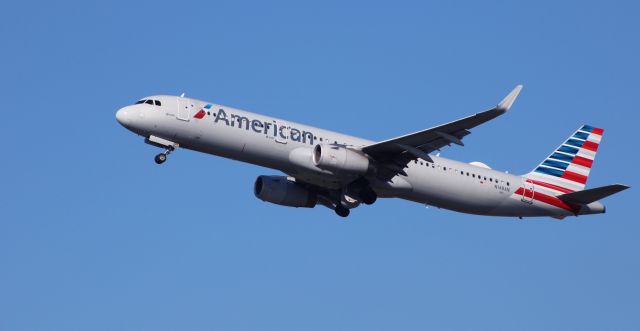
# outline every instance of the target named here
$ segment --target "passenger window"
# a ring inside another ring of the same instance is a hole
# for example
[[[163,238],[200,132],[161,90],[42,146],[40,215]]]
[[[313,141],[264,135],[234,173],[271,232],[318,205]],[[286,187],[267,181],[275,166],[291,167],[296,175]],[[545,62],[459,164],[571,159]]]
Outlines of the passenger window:
[[[424,165],[425,164],[421,161],[420,160],[420,165]]]
[[[448,169],[445,167],[443,167],[443,170],[446,171]]]
[[[507,186],[511,185],[509,184],[511,183],[507,182]]]
[[[154,100],[156,106],[161,106],[161,102],[158,100]]]
[[[470,175],[469,172],[466,172],[466,176],[469,176]]]
[[[475,174],[472,174],[472,177],[475,178]]]
[[[146,102],[144,103],[148,104],[153,105],[153,101],[151,100],[146,100]]]

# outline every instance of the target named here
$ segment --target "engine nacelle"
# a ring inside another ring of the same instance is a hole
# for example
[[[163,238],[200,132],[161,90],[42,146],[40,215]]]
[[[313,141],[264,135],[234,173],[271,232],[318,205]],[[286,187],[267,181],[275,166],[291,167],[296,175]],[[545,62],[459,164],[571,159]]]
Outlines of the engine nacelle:
[[[316,166],[322,169],[334,172],[360,175],[364,175],[369,171],[370,165],[369,159],[364,155],[356,151],[340,146],[324,144],[319,144],[314,147],[312,159]]]
[[[311,208],[315,206],[317,202],[317,195],[307,189],[284,176],[258,176],[254,185],[254,193],[256,197],[264,201],[270,202],[275,204],[292,207],[302,207]]]

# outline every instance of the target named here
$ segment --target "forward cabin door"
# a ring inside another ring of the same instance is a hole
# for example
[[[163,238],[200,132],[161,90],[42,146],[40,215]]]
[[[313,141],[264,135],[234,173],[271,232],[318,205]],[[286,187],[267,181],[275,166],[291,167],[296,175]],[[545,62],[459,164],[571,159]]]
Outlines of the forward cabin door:
[[[192,106],[190,100],[187,98],[182,97],[178,97],[177,100],[178,108],[178,112],[176,115],[176,119],[184,121],[189,121],[190,119],[191,110]]]
[[[521,200],[526,203],[530,204],[534,203],[533,202],[535,191],[535,187],[533,183],[528,179],[524,179],[523,182],[523,189],[522,196]]]

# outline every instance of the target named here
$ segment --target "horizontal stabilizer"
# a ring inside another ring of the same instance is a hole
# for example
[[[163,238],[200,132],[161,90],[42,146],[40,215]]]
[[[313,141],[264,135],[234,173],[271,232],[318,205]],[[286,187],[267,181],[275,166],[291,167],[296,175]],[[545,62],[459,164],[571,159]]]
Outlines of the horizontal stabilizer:
[[[629,188],[630,187],[625,185],[619,184],[613,184],[600,187],[559,195],[558,198],[566,202],[585,205],[599,200]]]

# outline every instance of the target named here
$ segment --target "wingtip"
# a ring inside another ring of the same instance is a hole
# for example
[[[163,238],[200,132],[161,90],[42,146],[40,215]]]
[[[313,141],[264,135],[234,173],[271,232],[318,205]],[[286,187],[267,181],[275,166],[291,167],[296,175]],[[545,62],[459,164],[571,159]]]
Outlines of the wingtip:
[[[509,110],[515,101],[517,97],[521,91],[523,87],[523,85],[519,84],[497,105],[497,108],[505,111]]]

